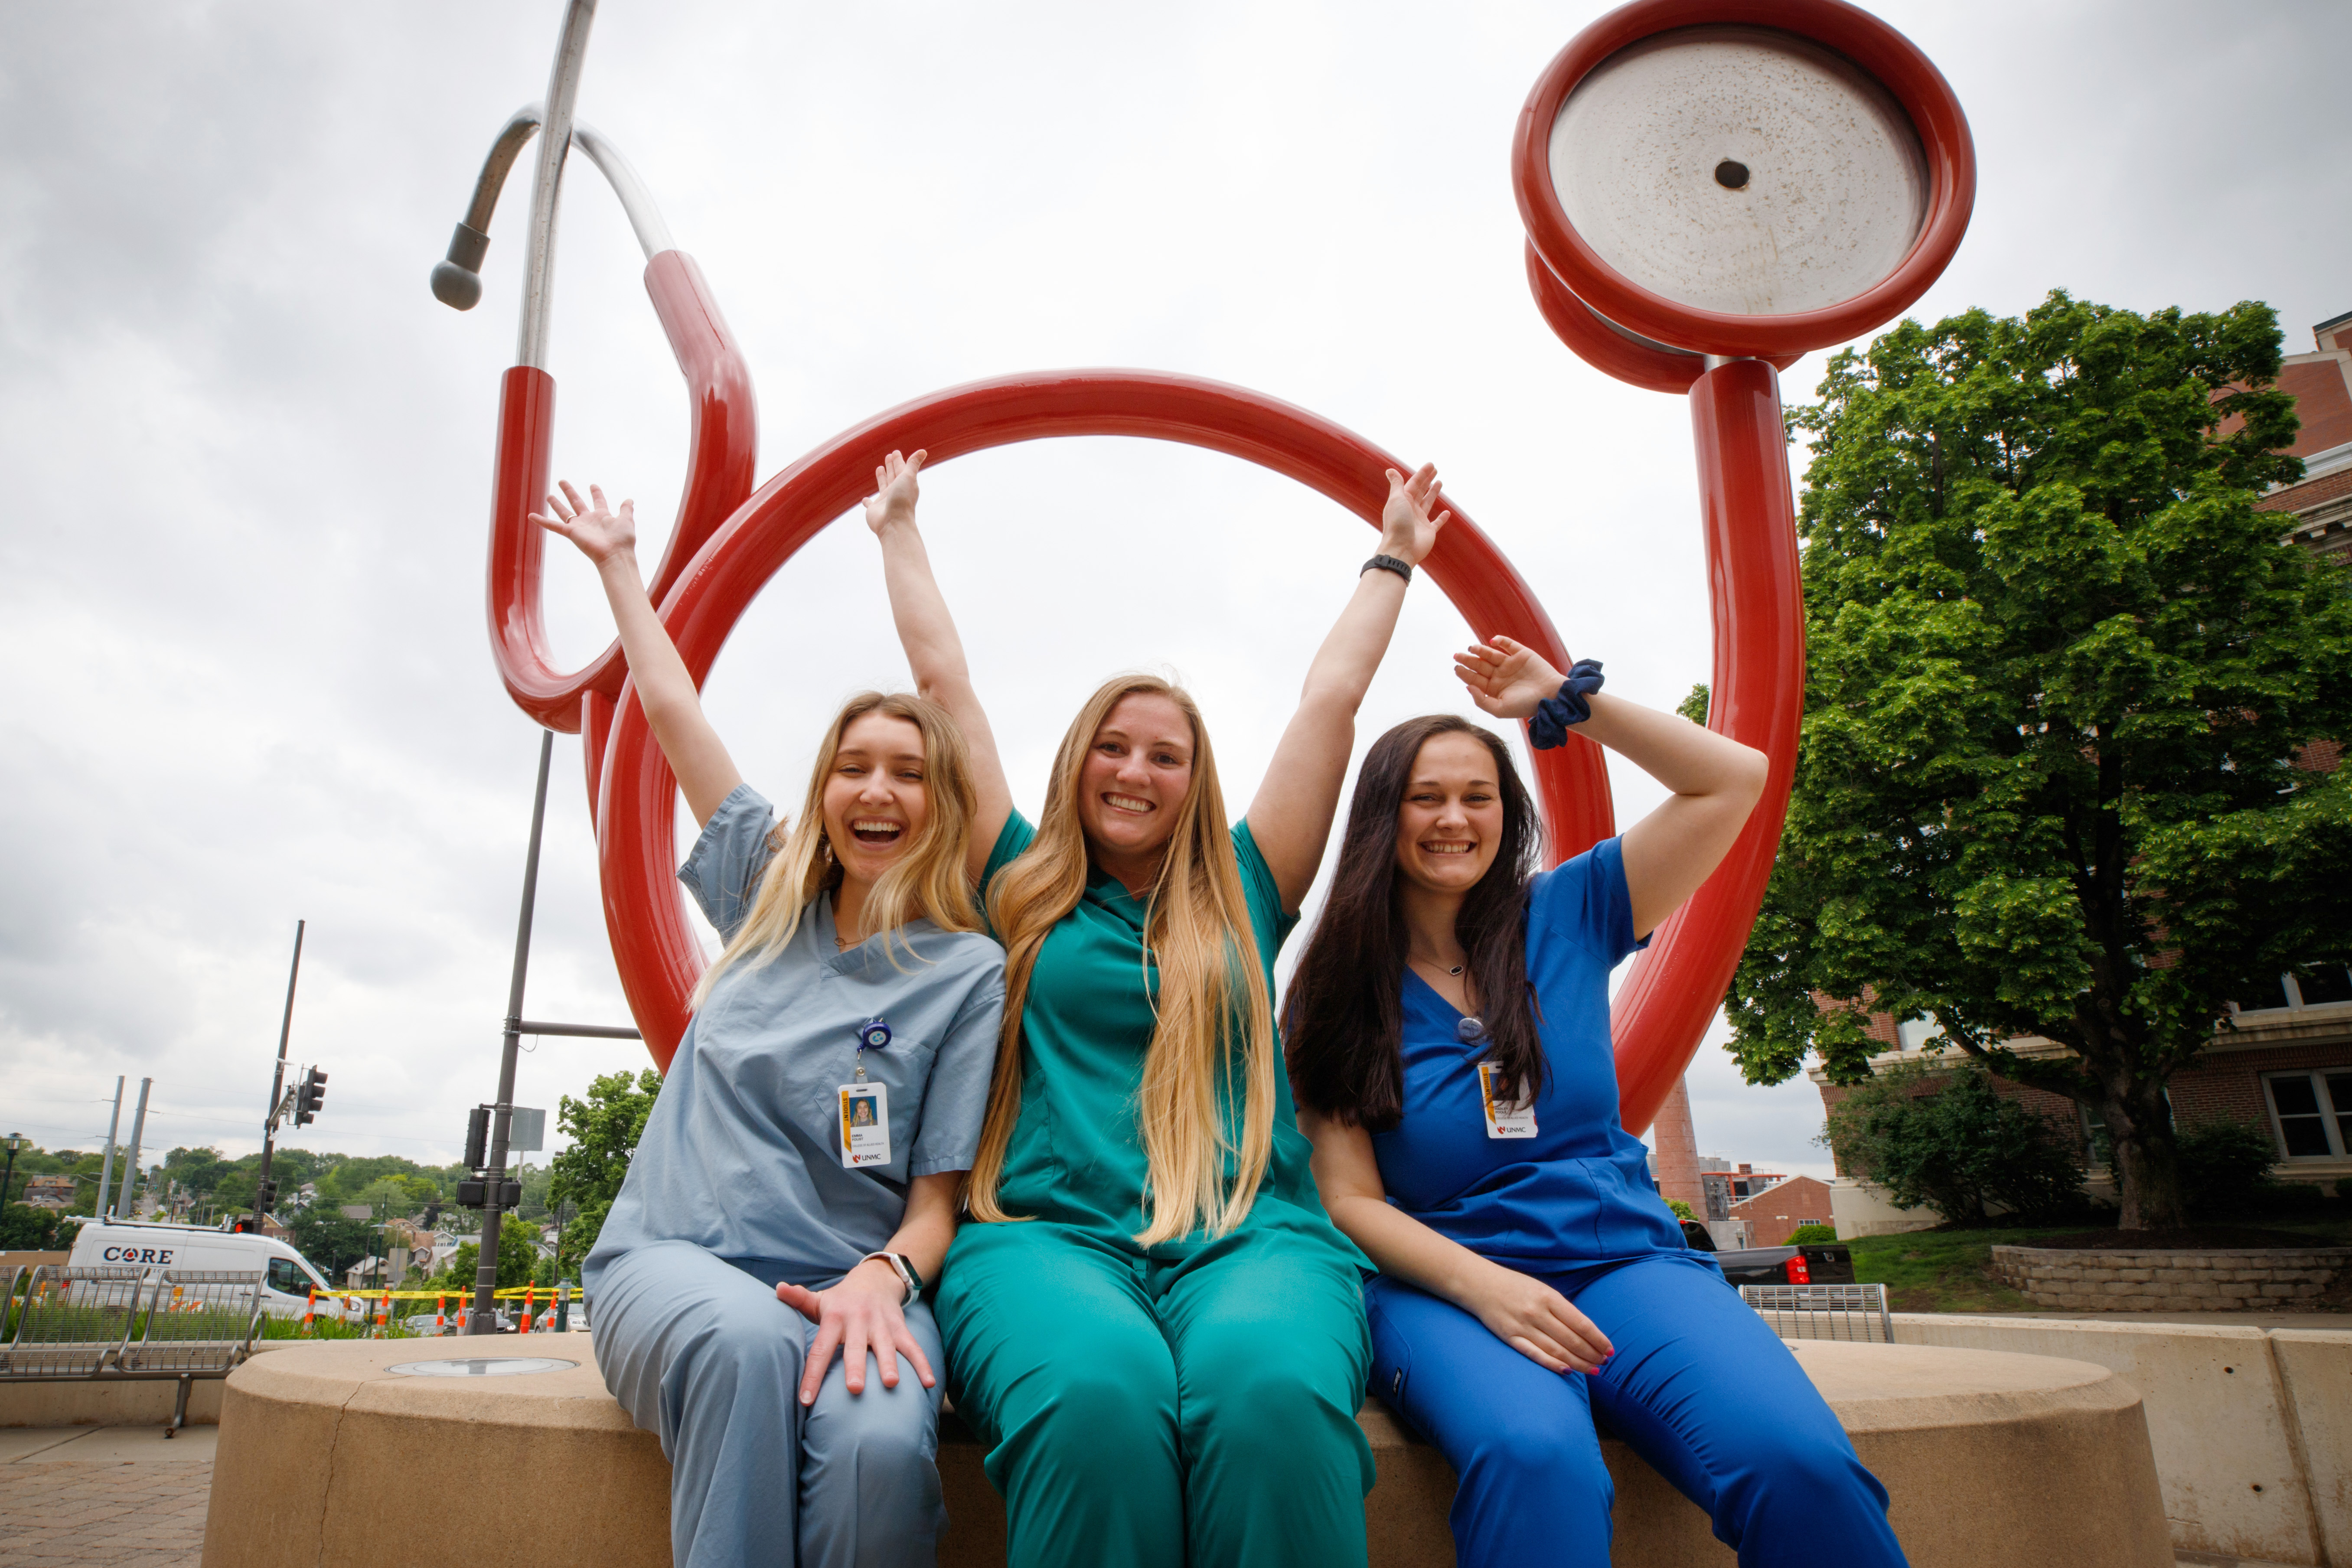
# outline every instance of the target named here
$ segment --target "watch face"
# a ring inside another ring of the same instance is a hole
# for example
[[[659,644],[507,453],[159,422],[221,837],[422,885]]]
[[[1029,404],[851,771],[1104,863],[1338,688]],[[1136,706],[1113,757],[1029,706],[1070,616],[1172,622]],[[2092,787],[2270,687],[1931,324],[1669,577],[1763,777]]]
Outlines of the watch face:
[[[1636,285],[1674,302],[1729,315],[1783,315],[1828,309],[1863,294],[1892,276],[1920,237],[1929,201],[1927,161],[1909,117],[1881,85],[1835,51],[1777,28],[1724,25],[1675,28],[1633,43],[1591,69],[1567,96],[1550,130],[1549,178],[1571,226],[1605,263]]]

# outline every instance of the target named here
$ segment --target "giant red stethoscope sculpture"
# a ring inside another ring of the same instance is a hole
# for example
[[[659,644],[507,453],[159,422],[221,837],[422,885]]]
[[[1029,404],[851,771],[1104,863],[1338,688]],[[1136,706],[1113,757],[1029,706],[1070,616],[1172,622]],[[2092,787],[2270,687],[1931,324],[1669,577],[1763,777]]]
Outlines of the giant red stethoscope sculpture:
[[[1767,752],[1774,764],[1765,799],[1726,865],[1656,935],[1617,996],[1613,1019],[1624,1125],[1644,1130],[1687,1064],[1723,995],[1761,900],[1791,785],[1803,679],[1802,626],[1792,508],[1774,366],[1891,320],[1932,282],[1956,248],[1973,199],[1973,156],[1964,119],[1944,79],[1906,38],[1842,0],[1637,0],[1585,28],[1541,77],[1521,116],[1513,164],[1538,305],[1560,338],[1598,368],[1647,388],[1689,393],[1697,444],[1715,633],[1710,726]],[[656,1064],[667,1067],[703,961],[671,874],[676,784],[628,686],[618,644],[568,675],[552,668],[541,612],[541,531],[525,520],[548,489],[554,385],[543,366],[558,192],[567,153],[575,144],[608,176],[647,256],[646,284],[690,391],[693,443],[679,517],[649,591],[698,683],[753,596],[803,543],[860,500],[881,453],[925,447],[933,465],[987,447],[1052,436],[1126,435],[1183,442],[1237,456],[1299,479],[1377,527],[1388,468],[1411,467],[1333,424],[1261,394],[1187,376],[1114,369],[1034,373],[953,387],[875,416],[799,458],[754,492],[754,395],[741,355],[693,261],[673,247],[645,188],[616,151],[572,114],[594,0],[572,0],[544,107],[521,110],[499,134],[434,289],[460,310],[477,300],[491,211],[509,169],[541,121],[518,362],[503,380],[488,600],[494,658],[513,700],[547,728],[582,734],[608,928],[625,996]],[[1525,583],[1459,507],[1425,568],[1480,637],[1508,634],[1565,668],[1568,652]],[[1614,831],[1607,778],[1598,748],[1580,740],[1534,758],[1553,855],[1566,858]]]

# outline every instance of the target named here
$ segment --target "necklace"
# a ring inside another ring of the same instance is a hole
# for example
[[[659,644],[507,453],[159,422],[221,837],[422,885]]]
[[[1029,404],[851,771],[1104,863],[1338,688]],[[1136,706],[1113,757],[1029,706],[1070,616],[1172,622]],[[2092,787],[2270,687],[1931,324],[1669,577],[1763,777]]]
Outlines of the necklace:
[[[1411,955],[1413,961],[1433,968],[1443,969],[1444,973],[1450,976],[1458,977],[1464,973],[1465,965],[1459,963],[1449,966],[1440,964],[1434,960],[1416,955]]]

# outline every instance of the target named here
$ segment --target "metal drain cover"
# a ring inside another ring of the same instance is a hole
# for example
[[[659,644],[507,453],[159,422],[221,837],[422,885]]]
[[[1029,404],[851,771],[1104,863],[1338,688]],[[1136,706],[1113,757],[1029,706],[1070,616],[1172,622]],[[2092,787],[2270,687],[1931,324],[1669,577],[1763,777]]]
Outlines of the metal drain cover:
[[[446,1377],[510,1376],[573,1369],[580,1364],[574,1361],[539,1357],[487,1358],[483,1357],[418,1361],[398,1363],[385,1369],[392,1373],[415,1376]]]

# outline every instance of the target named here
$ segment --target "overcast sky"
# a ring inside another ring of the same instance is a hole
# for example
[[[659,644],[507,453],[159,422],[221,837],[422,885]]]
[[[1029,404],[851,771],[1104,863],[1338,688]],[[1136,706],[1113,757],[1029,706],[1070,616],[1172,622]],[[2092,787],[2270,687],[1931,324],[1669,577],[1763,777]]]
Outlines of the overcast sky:
[[[425,286],[496,128],[544,89],[560,5],[5,4],[0,17],[0,1120],[49,1146],[96,1144],[116,1074],[157,1079],[146,1142],[257,1148],[295,920],[310,921],[291,1054],[333,1075],[310,1147],[455,1159],[469,1104],[492,1097],[538,732],[503,697],[486,649],[481,579],[497,382],[513,352],[529,162],[499,206],[480,308],[452,313]],[[1442,473],[1540,594],[1575,653],[1605,659],[1614,692],[1669,706],[1706,673],[1709,635],[1684,403],[1605,380],[1549,336],[1524,288],[1507,150],[1528,87],[1597,4],[723,5],[608,0],[591,41],[579,111],[625,150],[712,284],[758,381],[762,478],[829,435],[908,397],[986,374],[1088,363],[1172,369],[1247,384],[1303,405]],[[2352,13],[2337,4],[2032,3],[1881,6],[1942,67],[1972,119],[1981,168],[1975,223],[1954,264],[1914,313],[2027,310],[2053,287],[2136,310],[2271,301],[2300,352],[2314,322],[2352,308],[2339,80]],[[1188,448],[1058,441],[964,458],[925,477],[923,518],[1024,805],[1034,809],[1053,742],[1098,678],[1139,664],[1180,673],[1207,710],[1235,810],[1254,789],[1307,659],[1368,550],[1363,525],[1287,481]],[[687,411],[618,206],[580,159],[566,186],[553,330],[557,471],[630,496],[665,530],[682,476]],[[821,722],[850,689],[905,684],[868,535],[853,521],[805,549],[745,617],[709,683],[709,708],[747,775],[779,800],[798,796]],[[576,740],[559,736],[528,1016],[625,1022],[598,904]],[[1690,1072],[1701,1151],[1779,1169],[1827,1170],[1814,1088],[1748,1089],[1712,1044]],[[1360,738],[1414,712],[1462,707],[1446,662],[1467,628],[1418,581]],[[635,1043],[548,1041],[522,1059],[517,1100],[543,1106],[646,1056]],[[611,630],[591,572],[550,552],[549,620],[568,663],[592,656]],[[1622,820],[1659,792],[1619,768]],[[1786,374],[1789,401],[1811,397],[1818,355]]]

